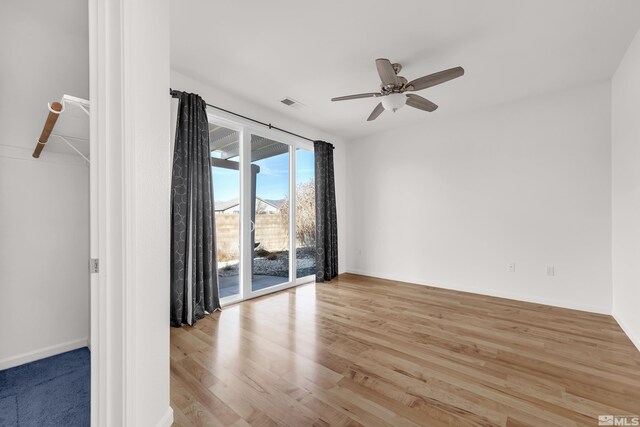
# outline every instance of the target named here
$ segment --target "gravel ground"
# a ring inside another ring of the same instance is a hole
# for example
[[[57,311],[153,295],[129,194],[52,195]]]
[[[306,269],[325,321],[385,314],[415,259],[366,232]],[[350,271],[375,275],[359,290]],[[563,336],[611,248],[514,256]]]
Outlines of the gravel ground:
[[[270,253],[268,257],[274,259],[267,259],[267,257],[256,257],[254,260],[254,274],[259,275],[263,275],[283,277],[288,277],[289,261],[289,255],[288,251]],[[297,250],[297,276],[302,277],[315,274],[315,250],[312,248],[301,248]],[[235,276],[239,274],[237,263],[219,268],[218,275],[224,277],[231,276]]]

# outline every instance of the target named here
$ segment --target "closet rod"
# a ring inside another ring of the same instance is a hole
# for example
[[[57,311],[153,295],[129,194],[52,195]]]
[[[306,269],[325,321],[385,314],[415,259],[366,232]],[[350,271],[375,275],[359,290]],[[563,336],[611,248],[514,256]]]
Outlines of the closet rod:
[[[62,110],[62,104],[58,102],[53,102],[48,110],[50,110],[48,115],[43,129],[35,149],[32,155],[35,158],[39,158],[42,151],[49,138],[49,137]]]
[[[274,129],[285,133],[294,136],[313,142],[316,140],[311,139],[289,131],[283,129],[272,125],[271,123],[267,123],[236,113],[214,105],[206,103],[207,106],[236,116],[253,122],[267,127],[270,129]],[[176,90],[172,90],[170,87],[170,94],[173,98],[177,98],[184,92]]]

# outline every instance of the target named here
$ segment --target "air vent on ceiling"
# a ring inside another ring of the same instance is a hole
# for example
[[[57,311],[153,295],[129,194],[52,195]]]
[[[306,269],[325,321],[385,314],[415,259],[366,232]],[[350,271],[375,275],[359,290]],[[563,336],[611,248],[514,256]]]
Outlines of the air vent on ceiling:
[[[301,109],[305,107],[305,105],[298,101],[289,97],[285,97],[284,99],[280,100],[280,102],[290,107],[297,109]]]

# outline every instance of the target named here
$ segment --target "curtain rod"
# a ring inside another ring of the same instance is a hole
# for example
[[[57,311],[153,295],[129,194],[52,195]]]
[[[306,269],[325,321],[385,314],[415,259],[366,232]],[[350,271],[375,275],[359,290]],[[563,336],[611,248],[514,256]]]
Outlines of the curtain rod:
[[[236,116],[253,122],[267,127],[270,129],[274,129],[285,133],[294,136],[313,142],[316,140],[311,139],[289,131],[283,129],[272,125],[271,123],[267,123],[239,114],[217,106],[207,103],[206,104],[207,106]],[[174,90],[170,88],[170,95],[174,98],[178,98],[183,91]],[[332,144],[330,145],[334,148]]]

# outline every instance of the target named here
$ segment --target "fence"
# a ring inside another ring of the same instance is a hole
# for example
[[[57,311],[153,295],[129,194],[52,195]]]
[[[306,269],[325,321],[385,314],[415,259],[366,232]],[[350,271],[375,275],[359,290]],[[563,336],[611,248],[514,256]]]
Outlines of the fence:
[[[278,251],[288,249],[288,229],[281,214],[256,214],[255,239],[256,243],[260,242],[260,247],[270,251]],[[239,241],[239,215],[235,214],[226,214],[216,213],[215,217],[216,225],[216,236],[219,255],[218,257],[219,261],[224,261],[232,259],[237,259],[238,255]]]

